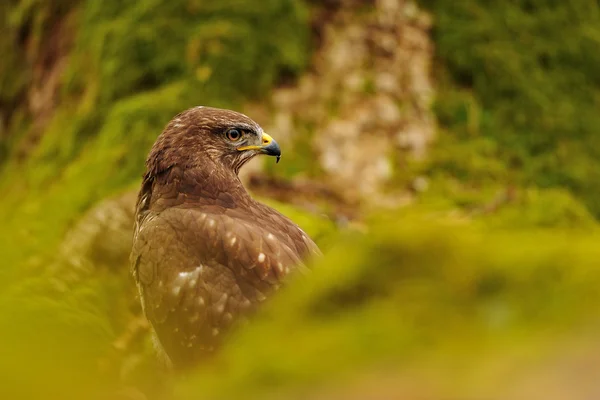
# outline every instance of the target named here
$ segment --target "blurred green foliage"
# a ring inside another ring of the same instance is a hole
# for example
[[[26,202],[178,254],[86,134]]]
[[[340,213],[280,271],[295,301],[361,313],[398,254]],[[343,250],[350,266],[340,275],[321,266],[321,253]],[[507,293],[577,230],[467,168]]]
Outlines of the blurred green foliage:
[[[448,219],[434,220],[429,212],[411,208],[403,211],[375,215],[368,220],[365,229],[343,233],[327,255],[314,266],[314,273],[283,291],[248,325],[233,334],[223,352],[199,369],[168,383],[176,398],[230,399],[235,398],[304,398],[323,387],[348,386],[360,374],[399,374],[416,359],[428,366],[461,364],[460,378],[467,387],[455,387],[445,395],[464,396],[474,386],[468,384],[480,371],[483,355],[502,359],[507,351],[547,363],[546,355],[553,343],[574,327],[585,327],[598,321],[595,311],[600,304],[597,234],[554,229],[536,230],[513,230],[491,233],[487,227]],[[88,284],[54,304],[49,303],[41,307],[37,299],[22,298],[16,310],[2,308],[0,323],[4,337],[18,344],[4,355],[0,368],[3,377],[9,378],[2,390],[12,396],[26,393],[36,398],[116,398],[133,384],[151,399],[163,397],[150,389],[156,383],[139,376],[123,381],[123,371],[100,368],[113,336],[106,322],[114,307],[106,307],[109,291]],[[487,394],[496,389],[502,368],[514,372],[514,365],[508,363],[492,374],[496,379],[476,385]],[[38,328],[23,337],[20,326],[23,322]],[[434,386],[443,382],[443,376],[431,369]],[[22,376],[37,385],[27,387]],[[78,305],[70,302],[79,291]],[[387,381],[391,391],[400,387]],[[27,312],[32,301],[35,312]],[[515,379],[515,373],[510,373],[506,379]]]
[[[439,150],[432,158],[432,169],[436,174],[453,177],[475,190],[502,182],[541,188],[566,188],[596,216],[600,216],[600,189],[596,184],[600,179],[600,54],[596,49],[600,44],[600,6],[597,1],[557,2],[549,0],[522,0],[495,2],[480,0],[455,1],[449,0],[422,0],[422,4],[430,8],[434,16],[439,88],[436,111],[443,130],[440,136]]]
[[[353,377],[366,372],[397,371],[416,357],[432,354],[439,358],[449,358],[455,366],[477,353],[481,354],[515,341],[520,342],[558,336],[566,329],[590,320],[590,310],[600,305],[600,275],[595,263],[600,251],[596,245],[597,235],[569,234],[557,230],[513,231],[491,234],[480,227],[447,220],[434,222],[428,214],[410,208],[401,213],[377,215],[369,221],[367,231],[343,234],[337,244],[315,268],[309,279],[290,288],[268,307],[254,323],[234,336],[221,356],[190,378],[185,379],[176,386],[181,398],[195,398],[200,391],[207,398],[235,398],[241,393],[247,398],[310,398],[309,393],[322,385],[351,385]],[[467,380],[476,373],[477,368],[461,370],[462,379]],[[389,220],[402,221],[394,226]]]

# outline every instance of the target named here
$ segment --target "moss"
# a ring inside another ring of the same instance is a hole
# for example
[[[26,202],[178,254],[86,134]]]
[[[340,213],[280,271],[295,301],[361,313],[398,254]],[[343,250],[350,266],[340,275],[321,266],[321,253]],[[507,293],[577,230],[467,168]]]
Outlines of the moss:
[[[29,280],[26,284],[0,295],[0,327],[2,331],[2,340],[6,344],[0,369],[6,383],[0,391],[5,397],[26,398],[36,398],[43,394],[48,398],[65,398],[65,396],[79,396],[90,390],[97,391],[110,386],[110,380],[97,373],[97,362],[110,348],[110,340],[113,334],[110,329],[106,315],[107,310],[102,308],[107,299],[105,291],[91,285],[75,288],[71,292],[51,297],[43,294],[47,287],[47,280]],[[71,380],[69,386],[65,385],[67,375]]]
[[[558,228],[596,231],[599,226],[594,216],[590,214],[589,210],[567,190],[555,189],[540,190],[536,188],[529,188],[520,193],[517,198],[498,208],[495,212],[483,217],[484,222],[495,228],[502,228],[511,227],[515,229],[520,229],[533,227],[548,228]]]
[[[440,88],[436,108],[444,132],[455,144],[449,147],[435,169],[444,171],[458,168],[458,178],[478,185],[491,178],[505,180],[508,174],[516,183],[543,188],[565,187],[598,217],[600,213],[600,193],[594,183],[600,178],[598,127],[600,123],[599,105],[600,83],[596,72],[600,67],[600,55],[592,50],[598,46],[600,34],[600,7],[597,2],[559,3],[543,0],[537,1],[489,2],[481,0],[471,0],[459,3],[447,0],[423,0],[435,15],[435,30]],[[482,162],[470,166],[465,160]]]
[[[259,94],[270,87],[282,67],[296,72],[305,64],[303,44],[307,37],[303,27],[306,16],[301,4],[293,1],[266,1],[260,9],[233,1],[212,4],[196,1],[165,2],[152,0],[112,6],[98,0],[89,0],[84,3],[82,18],[82,28],[77,45],[79,49],[75,56],[78,61],[71,70],[70,89],[89,90],[98,96],[100,103],[107,103],[136,92],[155,88],[185,76],[198,80],[225,99],[233,97],[237,99]],[[94,82],[92,89],[86,89],[90,81]]]

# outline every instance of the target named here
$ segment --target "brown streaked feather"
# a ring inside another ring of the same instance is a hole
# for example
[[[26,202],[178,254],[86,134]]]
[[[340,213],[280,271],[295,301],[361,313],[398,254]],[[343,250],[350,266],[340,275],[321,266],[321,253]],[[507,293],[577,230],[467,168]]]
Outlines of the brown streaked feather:
[[[223,214],[207,213],[196,209],[175,207],[170,208],[148,220],[138,234],[133,253],[136,258],[135,272],[138,279],[145,312],[152,323],[167,354],[178,364],[184,363],[186,356],[178,353],[192,343],[191,352],[196,352],[200,355],[216,345],[218,337],[228,328],[230,323],[253,308],[276,289],[290,272],[303,266],[298,254],[286,244],[287,240],[279,240],[280,234],[270,232],[269,228],[253,225],[247,221]],[[156,237],[165,238],[159,245],[153,242]],[[228,300],[222,305],[224,294]]]

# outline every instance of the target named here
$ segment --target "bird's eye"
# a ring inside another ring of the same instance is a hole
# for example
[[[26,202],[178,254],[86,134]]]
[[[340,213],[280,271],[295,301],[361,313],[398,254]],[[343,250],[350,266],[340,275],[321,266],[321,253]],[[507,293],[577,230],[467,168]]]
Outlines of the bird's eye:
[[[241,131],[237,129],[231,129],[226,132],[226,134],[227,138],[231,141],[234,142],[239,141],[242,137],[243,135]]]

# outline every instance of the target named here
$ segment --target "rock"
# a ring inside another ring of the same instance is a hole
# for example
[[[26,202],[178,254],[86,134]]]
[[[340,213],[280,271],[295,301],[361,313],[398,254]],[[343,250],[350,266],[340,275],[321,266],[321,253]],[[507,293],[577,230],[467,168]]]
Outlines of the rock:
[[[355,2],[341,2],[322,30],[320,47],[314,56],[312,70],[300,78],[295,86],[278,89],[273,96],[273,118],[266,125],[267,130],[282,135],[289,143],[308,131],[313,135],[312,148],[325,176],[313,177],[334,187],[346,200],[367,203],[389,203],[385,193],[394,175],[393,160],[400,158],[424,158],[435,133],[435,119],[430,108],[433,96],[433,85],[430,72],[433,49],[429,34],[432,19],[411,1],[391,0],[377,0],[367,12],[357,12]]]

